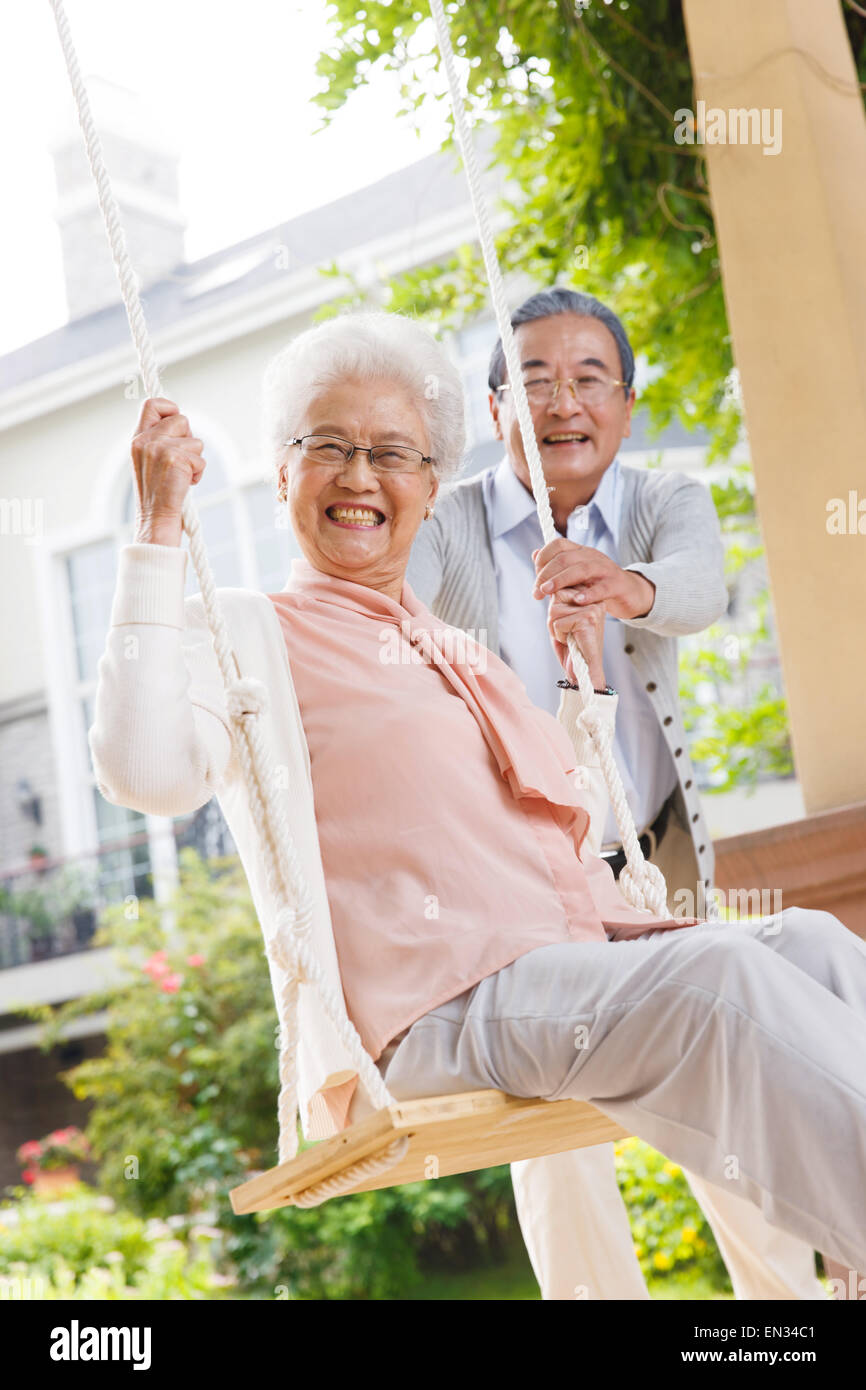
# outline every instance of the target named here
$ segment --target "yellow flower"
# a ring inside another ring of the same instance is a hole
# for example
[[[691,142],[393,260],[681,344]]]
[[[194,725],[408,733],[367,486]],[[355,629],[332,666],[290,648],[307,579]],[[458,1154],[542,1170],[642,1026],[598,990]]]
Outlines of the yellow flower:
[[[646,1247],[641,1243],[635,1244],[635,1253],[638,1259],[643,1257],[646,1252]]]
[[[663,1171],[671,1177],[677,1177],[681,1174],[681,1170],[680,1166],[670,1161],[666,1161],[663,1167]]]
[[[663,1270],[669,1270],[672,1266],[673,1262],[670,1256],[665,1252],[659,1252],[656,1253],[653,1259],[653,1263],[656,1268]]]
[[[695,1228],[691,1226],[684,1226],[681,1232],[681,1240],[685,1243],[690,1243],[695,1241],[697,1237],[697,1232]]]

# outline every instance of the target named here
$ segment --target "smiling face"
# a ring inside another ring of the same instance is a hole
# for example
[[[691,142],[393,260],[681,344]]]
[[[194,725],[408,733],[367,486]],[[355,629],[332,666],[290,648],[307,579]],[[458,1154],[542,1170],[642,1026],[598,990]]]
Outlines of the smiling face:
[[[617,387],[603,404],[589,407],[577,402],[569,388],[561,386],[555,404],[529,403],[545,476],[557,490],[549,495],[558,528],[574,507],[589,500],[618,451],[622,438],[630,435],[630,420],[636,392]],[[617,342],[608,328],[597,319],[568,313],[522,323],[514,332],[525,380],[544,378],[566,380],[597,372],[619,380],[623,375]],[[489,398],[496,437],[502,440],[516,475],[531,490],[530,477],[511,390]]]
[[[279,496],[288,502],[292,526],[304,556],[313,567],[342,579],[375,587],[399,602],[409,553],[427,504],[433,504],[439,485],[429,462],[417,473],[378,474],[371,467],[369,454],[356,451],[349,463],[338,467],[308,461],[297,446],[289,448],[287,462],[281,466]],[[394,380],[368,382],[346,379],[315,394],[302,419],[297,421],[294,438],[317,433],[333,435],[363,447],[396,442],[430,454],[430,441],[423,413],[405,386]]]

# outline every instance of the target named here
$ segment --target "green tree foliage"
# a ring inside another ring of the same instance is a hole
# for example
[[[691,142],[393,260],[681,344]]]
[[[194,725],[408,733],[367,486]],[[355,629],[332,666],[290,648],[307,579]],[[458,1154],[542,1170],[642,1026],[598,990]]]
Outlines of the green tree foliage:
[[[774,651],[770,592],[764,583],[756,593],[749,608],[750,627],[738,630],[727,616],[684,645],[680,655],[679,678],[685,728],[691,736],[691,756],[710,778],[709,792],[719,793],[741,786],[754,788],[763,777],[786,777],[794,772],[785,698],[773,684],[759,677],[761,659]],[[726,483],[710,485],[725,542],[727,581],[732,587],[747,569],[763,558],[749,468],[740,465]]]
[[[678,419],[686,428],[704,427],[711,437],[710,458],[728,455],[741,427],[738,406],[724,390],[732,359],[703,145],[675,142],[676,112],[696,105],[681,1],[525,0],[511,6],[496,0],[446,4],[454,50],[466,75],[468,108],[476,128],[488,127],[493,141],[492,159],[509,181],[509,224],[496,240],[502,270],[520,272],[545,287],[558,280],[600,296],[621,314],[634,346],[658,372],[642,398],[657,431]],[[357,89],[373,82],[384,69],[401,73],[402,116],[448,100],[428,6],[411,0],[358,4],[356,0],[331,0],[334,39],[316,65],[325,87],[317,98],[326,123]],[[386,306],[458,326],[485,305],[486,289],[478,249],[465,245],[443,260],[393,279],[386,287]],[[845,21],[861,80],[866,80],[866,18],[848,6]],[[364,295],[357,289],[348,300],[356,304]]]

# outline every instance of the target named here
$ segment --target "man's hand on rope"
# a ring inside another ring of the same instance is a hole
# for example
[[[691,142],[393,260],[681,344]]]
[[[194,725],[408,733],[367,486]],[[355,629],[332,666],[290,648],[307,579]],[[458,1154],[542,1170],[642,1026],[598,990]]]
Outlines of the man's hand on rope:
[[[138,507],[136,542],[179,546],[182,539],[182,512],[185,497],[190,485],[199,482],[206,465],[202,456],[203,442],[192,434],[187,418],[180,413],[177,405],[165,398],[149,398],[144,403],[131,448]]]
[[[559,598],[566,589],[571,602],[582,605],[603,602],[607,611],[612,617],[629,619],[645,616],[652,608],[656,587],[636,571],[623,569],[603,553],[590,547],[586,547],[559,536],[532,554],[536,568],[536,586],[533,597],[542,598],[555,593]]]
[[[552,592],[547,618],[548,629],[558,659],[570,681],[576,683],[572,660],[567,643],[568,634],[573,635],[588,667],[589,674],[594,688],[601,689],[606,686],[603,664],[603,649],[605,614],[605,602],[584,602],[579,608],[575,602],[573,589],[561,587]],[[537,564],[547,548],[533,553]]]

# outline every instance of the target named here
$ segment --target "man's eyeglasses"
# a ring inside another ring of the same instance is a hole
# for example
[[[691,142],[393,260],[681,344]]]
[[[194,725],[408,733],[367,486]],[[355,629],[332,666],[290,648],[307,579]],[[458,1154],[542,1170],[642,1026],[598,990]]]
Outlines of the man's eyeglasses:
[[[294,438],[286,442],[300,448],[303,458],[313,463],[340,468],[347,465],[357,451],[370,453],[371,466],[375,472],[383,474],[396,473],[419,473],[425,464],[433,462],[432,458],[413,448],[394,444],[385,444],[364,448],[337,437],[313,434],[299,438]]]
[[[537,405],[557,403],[561,386],[568,386],[575,400],[583,405],[594,406],[603,404],[617,387],[628,387],[628,383],[605,375],[593,374],[586,374],[576,379],[556,380],[541,378],[532,379],[524,382],[525,391],[530,402]],[[513,388],[506,382],[495,389],[497,394]]]

